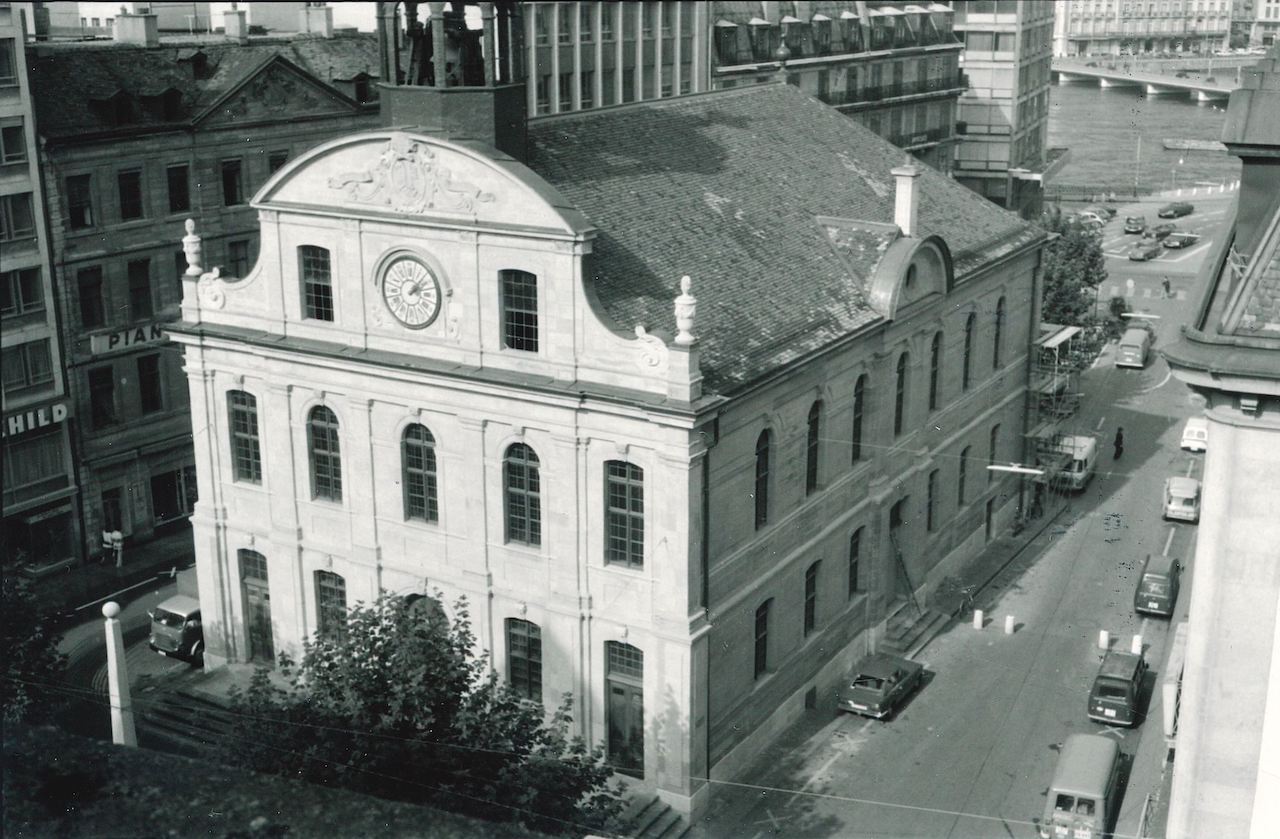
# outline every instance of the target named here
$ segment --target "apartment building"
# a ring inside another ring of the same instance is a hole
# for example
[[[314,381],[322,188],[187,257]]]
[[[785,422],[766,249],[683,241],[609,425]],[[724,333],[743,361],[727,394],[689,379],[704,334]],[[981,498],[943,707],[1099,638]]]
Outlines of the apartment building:
[[[1101,54],[1105,55],[1192,52],[1209,52],[1228,48],[1231,29],[1232,0],[1060,0],[1053,4],[1055,15],[1054,54],[1068,56]],[[1017,0],[991,0],[997,5],[1002,3],[1014,4]]]

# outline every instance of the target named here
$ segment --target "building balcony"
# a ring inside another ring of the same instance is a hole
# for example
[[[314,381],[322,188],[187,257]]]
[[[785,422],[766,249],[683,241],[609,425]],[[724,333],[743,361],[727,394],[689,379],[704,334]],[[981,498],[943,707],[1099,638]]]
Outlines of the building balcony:
[[[943,126],[919,132],[902,133],[888,138],[893,144],[905,149],[910,149],[943,141],[953,136],[951,127]]]
[[[832,91],[820,97],[828,104],[836,106],[879,103],[899,98],[937,93],[946,93],[957,92],[967,88],[967,79],[963,73],[958,73],[953,76],[905,82],[896,82],[846,91]]]

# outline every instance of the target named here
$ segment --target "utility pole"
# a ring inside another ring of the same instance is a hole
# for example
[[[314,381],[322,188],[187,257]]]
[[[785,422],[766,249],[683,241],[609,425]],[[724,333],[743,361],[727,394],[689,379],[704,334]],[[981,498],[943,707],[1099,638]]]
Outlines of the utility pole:
[[[113,600],[102,607],[105,623],[109,693],[111,712],[112,740],[115,745],[137,747],[137,740],[131,703],[130,692],[125,662],[125,650],[120,622],[117,618],[121,608]]]

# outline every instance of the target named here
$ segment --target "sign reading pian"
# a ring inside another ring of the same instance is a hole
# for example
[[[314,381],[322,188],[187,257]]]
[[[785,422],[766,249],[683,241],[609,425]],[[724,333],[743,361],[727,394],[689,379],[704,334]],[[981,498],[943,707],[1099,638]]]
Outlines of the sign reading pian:
[[[154,343],[166,339],[161,323],[152,323],[147,325],[125,329],[109,333],[94,334],[90,336],[90,343],[91,353],[95,355],[121,350],[138,345]]]

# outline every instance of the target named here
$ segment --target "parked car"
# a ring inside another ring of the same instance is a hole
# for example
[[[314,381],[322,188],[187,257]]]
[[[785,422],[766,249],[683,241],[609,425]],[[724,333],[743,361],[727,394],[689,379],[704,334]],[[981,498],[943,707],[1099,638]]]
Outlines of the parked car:
[[[1134,726],[1140,721],[1139,709],[1142,691],[1142,684],[1147,665],[1142,655],[1118,650],[1110,650],[1105,654],[1089,696],[1086,713],[1090,719],[1113,725]]]
[[[1096,205],[1088,207],[1085,211],[1093,213],[1099,216],[1104,222],[1114,218],[1117,214],[1117,210],[1112,207],[1103,205]]]
[[[1144,216],[1130,216],[1125,218],[1124,225],[1124,233],[1129,234],[1141,234],[1147,230],[1147,224]]]
[[[1157,258],[1162,253],[1162,249],[1159,240],[1155,239],[1144,239],[1144,240],[1132,246],[1128,254],[1128,259],[1135,261],[1145,261]]]
[[[1194,205],[1187,202],[1173,202],[1160,208],[1157,213],[1158,217],[1163,218],[1177,218],[1192,214],[1194,210]]]
[[[1198,242],[1200,235],[1195,233],[1176,231],[1167,235],[1162,241],[1164,247],[1180,249],[1192,246]]]
[[[1172,617],[1179,590],[1181,566],[1179,559],[1168,555],[1148,554],[1141,571],[1134,595],[1134,608],[1136,612],[1165,617]]]
[[[1201,484],[1199,480],[1187,477],[1169,477],[1165,483],[1163,509],[1163,516],[1166,520],[1175,519],[1198,524],[1201,502]]]
[[[1174,223],[1161,223],[1148,228],[1143,235],[1146,238],[1155,239],[1159,240],[1164,238],[1178,229]]]
[[[1075,214],[1074,218],[1078,223],[1085,224],[1096,224],[1100,226],[1105,225],[1109,218],[1099,210],[1090,209],[1081,211]]]
[[[887,718],[903,700],[922,683],[924,668],[920,663],[885,653],[874,653],[862,659],[851,672],[839,693],[837,709],[880,719]]]
[[[1207,451],[1208,423],[1206,417],[1191,417],[1187,421],[1182,434],[1180,446],[1183,449],[1195,452],[1203,452]]]

